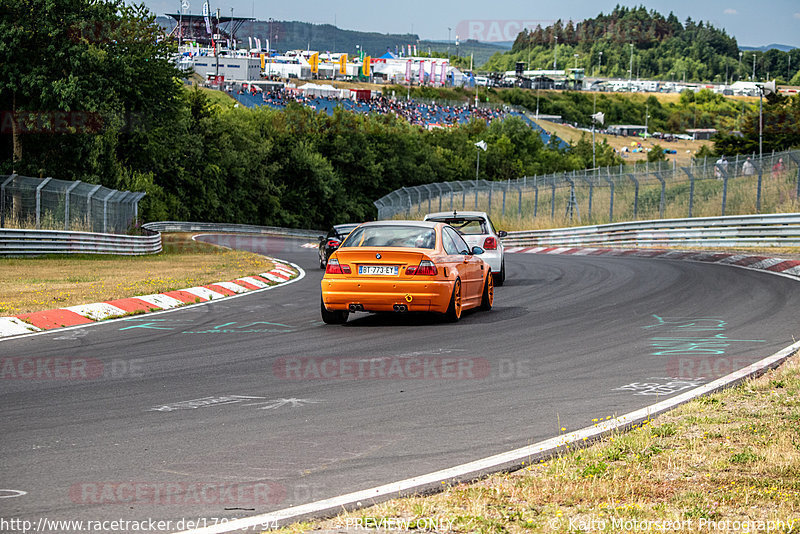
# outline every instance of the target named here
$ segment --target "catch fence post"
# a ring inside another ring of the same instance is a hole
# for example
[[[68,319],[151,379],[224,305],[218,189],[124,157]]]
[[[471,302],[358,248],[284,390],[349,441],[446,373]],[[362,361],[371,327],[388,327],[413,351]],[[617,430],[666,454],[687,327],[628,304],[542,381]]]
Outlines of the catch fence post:
[[[589,188],[588,205],[588,210],[587,217],[590,223],[591,221],[592,210],[593,198],[593,182],[591,178],[589,178],[587,173],[585,170],[583,178],[588,184]]]
[[[65,205],[64,226],[64,230],[67,231],[69,230],[69,222],[70,200],[70,192],[83,182],[77,179],[71,186],[66,189],[65,194]]]
[[[433,184],[436,188],[438,193],[438,211],[441,212],[442,210],[442,191],[440,186],[438,182]]]
[[[36,230],[40,229],[41,203],[41,191],[52,179],[52,177],[48,177],[43,180],[36,189],[35,196],[35,210]]]
[[[449,182],[447,183],[450,190],[450,210],[452,211],[454,208],[454,194],[452,186]]]
[[[682,169],[687,175],[689,177],[690,183],[689,203],[688,210],[688,217],[691,218],[693,209],[693,202],[695,183],[695,179],[691,168],[682,167]]]
[[[614,183],[611,177],[610,173],[610,169],[607,169],[608,173],[607,177],[603,178],[609,183],[610,189],[609,215],[609,223],[613,222],[613,214],[614,192]]]
[[[637,219],[638,213],[638,207],[639,185],[639,181],[635,177],[633,173],[628,174],[628,176],[633,182],[635,187],[634,206],[634,219]]]
[[[107,233],[107,228],[108,212],[107,208],[108,202],[113,195],[119,191],[113,190],[103,199],[103,218],[102,233]]]
[[[0,186],[0,228],[5,228],[5,212],[6,196],[5,194],[6,186],[17,177],[17,174],[11,174]]]
[[[665,180],[658,172],[650,173],[657,178],[661,184],[661,191],[659,213],[659,218],[664,218],[665,204]]]
[[[722,198],[721,215],[724,216],[726,210],[727,192],[728,174],[727,169],[723,166],[721,166],[720,169],[723,176],[723,189]]]

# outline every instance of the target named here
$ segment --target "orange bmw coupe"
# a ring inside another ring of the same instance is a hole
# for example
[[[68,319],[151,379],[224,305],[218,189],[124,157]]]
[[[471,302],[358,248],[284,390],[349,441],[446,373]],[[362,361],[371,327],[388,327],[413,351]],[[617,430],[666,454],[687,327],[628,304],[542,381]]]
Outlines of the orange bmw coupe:
[[[418,311],[445,314],[450,321],[459,321],[462,311],[472,308],[490,310],[493,304],[494,290],[490,267],[479,258],[483,251],[480,247],[470,247],[455,229],[445,223],[414,221],[377,221],[363,224],[353,230],[341,245],[329,258],[321,285],[321,313],[323,321],[328,324],[344,324],[351,312],[399,312]]]

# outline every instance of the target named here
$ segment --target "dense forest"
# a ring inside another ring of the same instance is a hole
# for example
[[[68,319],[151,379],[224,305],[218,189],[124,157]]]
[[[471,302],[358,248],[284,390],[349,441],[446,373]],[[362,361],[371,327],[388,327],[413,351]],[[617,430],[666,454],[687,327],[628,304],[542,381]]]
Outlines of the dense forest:
[[[511,51],[503,54],[497,53],[481,69],[488,71],[512,71],[517,61],[524,62],[529,69],[552,69],[555,65],[560,69],[582,67],[589,76],[622,77],[642,78],[672,80],[729,82],[752,78],[754,58],[756,80],[776,79],[781,83],[800,84],[800,49],[785,52],[777,50],[743,52],[741,57],[736,39],[707,22],[686,19],[682,24],[672,12],[666,17],[653,10],[649,11],[644,7],[630,8],[617,6],[612,12],[576,23],[559,21],[545,28],[538,26],[532,30],[525,30],[518,35]]]

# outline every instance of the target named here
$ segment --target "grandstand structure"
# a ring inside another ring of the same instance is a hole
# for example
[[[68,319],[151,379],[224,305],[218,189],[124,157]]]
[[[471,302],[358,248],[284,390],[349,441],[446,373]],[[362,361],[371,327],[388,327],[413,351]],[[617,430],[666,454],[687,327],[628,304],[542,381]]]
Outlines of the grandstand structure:
[[[254,21],[253,17],[209,16],[209,22],[212,27],[212,34],[207,31],[205,19],[203,15],[182,14],[168,13],[167,16],[175,20],[175,25],[168,36],[176,39],[181,43],[185,41],[193,41],[202,46],[212,46],[214,41],[235,41],[236,33],[245,22]],[[218,39],[214,39],[214,35],[219,35]]]

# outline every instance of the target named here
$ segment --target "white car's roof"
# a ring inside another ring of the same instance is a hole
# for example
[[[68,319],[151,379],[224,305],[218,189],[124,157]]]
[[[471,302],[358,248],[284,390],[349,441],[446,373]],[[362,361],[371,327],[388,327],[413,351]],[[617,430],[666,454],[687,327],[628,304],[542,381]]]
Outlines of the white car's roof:
[[[378,221],[364,222],[361,226],[413,226],[434,228],[438,222],[432,221],[406,220],[382,220]]]
[[[460,211],[457,210],[453,211],[430,213],[425,215],[425,219],[440,218],[453,218],[476,217],[481,217],[488,220],[489,216],[486,212],[474,211]]]

